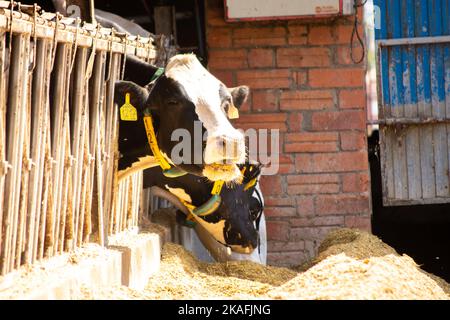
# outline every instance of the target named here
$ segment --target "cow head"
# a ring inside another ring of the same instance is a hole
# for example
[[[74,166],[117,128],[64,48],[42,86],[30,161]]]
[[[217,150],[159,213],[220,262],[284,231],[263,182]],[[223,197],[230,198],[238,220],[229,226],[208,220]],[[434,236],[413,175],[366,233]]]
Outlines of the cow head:
[[[237,165],[245,161],[245,144],[243,134],[232,126],[227,117],[234,108],[239,108],[248,95],[248,88],[244,86],[230,89],[206,70],[193,54],[173,56],[168,63],[163,74],[153,83],[146,86],[142,86],[143,81],[120,81],[115,84],[115,101],[119,106],[123,104],[126,92],[131,95],[131,104],[137,108],[138,116],[138,121],[121,121],[119,129],[119,150],[122,156],[119,162],[119,171],[132,171],[137,168],[139,170],[152,166],[147,162],[152,154],[148,145],[145,129],[142,119],[145,109],[150,110],[153,118],[159,148],[170,163],[171,153],[180,141],[172,141],[172,133],[178,129],[185,129],[191,135],[191,150],[190,155],[184,155],[181,163],[177,162],[176,166],[187,172],[205,177],[213,181],[219,180],[234,181],[240,179],[240,171]],[[151,70],[144,68],[140,69],[135,67],[129,70],[139,75],[125,75],[128,79],[139,78],[142,72],[152,73],[146,77],[151,78],[156,69]],[[195,126],[200,124],[200,134],[195,134]],[[206,143],[202,140],[206,136]]]
[[[202,217],[198,217],[194,220],[200,224],[215,240],[223,245],[230,247],[232,251],[242,253],[249,253],[256,248],[258,239],[258,233],[255,224],[256,220],[262,212],[262,203],[260,199],[254,197],[254,193],[256,184],[251,183],[253,179],[258,179],[260,174],[260,165],[243,164],[240,168],[246,167],[241,184],[234,184],[224,185],[220,194],[221,198],[221,202],[218,208],[212,213]],[[205,203],[211,198],[212,182],[205,181],[203,178],[190,174],[175,178],[168,178],[163,175],[160,168],[153,168],[144,171],[144,188],[155,187],[159,188],[157,195],[167,199],[180,209],[177,214],[181,222],[186,222],[186,217],[187,211],[182,203],[174,200],[173,196],[194,205],[195,207],[199,207]],[[161,193],[161,188],[165,191]]]

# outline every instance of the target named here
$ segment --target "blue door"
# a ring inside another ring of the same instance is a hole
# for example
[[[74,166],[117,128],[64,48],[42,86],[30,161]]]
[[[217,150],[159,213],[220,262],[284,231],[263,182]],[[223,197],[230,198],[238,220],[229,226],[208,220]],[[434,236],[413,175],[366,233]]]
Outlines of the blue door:
[[[374,0],[374,4],[377,23],[375,31],[377,54],[377,72],[379,88],[379,114],[383,192],[384,205],[418,204],[450,202],[450,173],[449,169],[450,147],[450,0]]]

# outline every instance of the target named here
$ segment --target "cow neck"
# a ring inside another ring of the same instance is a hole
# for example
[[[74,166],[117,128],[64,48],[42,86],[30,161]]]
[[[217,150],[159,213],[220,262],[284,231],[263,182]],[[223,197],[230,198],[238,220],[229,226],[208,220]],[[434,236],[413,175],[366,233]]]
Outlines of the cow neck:
[[[172,167],[162,153],[158,145],[155,130],[153,124],[153,119],[151,113],[150,108],[145,108],[143,113],[144,113],[143,119],[147,137],[150,148],[152,152],[163,172],[164,176],[171,178],[179,177],[188,173],[177,167]],[[149,85],[151,86],[150,94],[156,84],[157,80],[164,74],[164,68],[158,68],[152,77]]]

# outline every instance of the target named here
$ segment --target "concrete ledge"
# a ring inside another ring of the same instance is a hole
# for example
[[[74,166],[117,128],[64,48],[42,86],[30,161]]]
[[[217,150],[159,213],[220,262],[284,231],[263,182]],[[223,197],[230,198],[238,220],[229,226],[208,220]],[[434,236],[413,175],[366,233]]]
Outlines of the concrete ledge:
[[[162,244],[168,234],[161,234],[153,229],[144,228],[138,232],[137,228],[111,237],[108,249],[95,244],[89,244],[71,253],[67,253],[41,261],[31,266],[24,266],[12,273],[0,278],[0,300],[17,299],[81,299],[84,289],[95,288],[105,286],[125,285],[138,290],[144,288],[150,276],[159,270],[161,249]]]
[[[161,251],[161,245],[160,236],[154,233],[148,233],[146,232],[138,233],[136,229],[135,233],[127,232],[126,235],[118,235],[110,239],[110,244],[109,248],[116,250],[121,253],[121,263],[122,273],[121,280],[122,284],[136,290],[143,290],[150,276],[159,271]]]

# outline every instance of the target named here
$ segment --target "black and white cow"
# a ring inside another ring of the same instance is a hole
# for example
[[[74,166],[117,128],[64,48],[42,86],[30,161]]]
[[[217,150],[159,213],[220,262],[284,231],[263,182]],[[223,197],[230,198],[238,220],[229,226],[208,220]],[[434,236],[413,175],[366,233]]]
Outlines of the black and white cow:
[[[229,89],[219,80],[207,71],[193,54],[183,54],[172,57],[169,61],[163,74],[149,85],[149,80],[158,69],[133,57],[127,57],[124,81],[117,81],[115,88],[115,101],[120,107],[124,102],[125,93],[131,94],[131,104],[136,107],[138,115],[138,121],[120,121],[119,130],[119,149],[121,156],[119,163],[119,179],[137,171],[156,166],[157,164],[148,143],[144,124],[142,120],[144,109],[149,108],[153,117],[159,148],[170,164],[170,154],[179,141],[172,141],[171,136],[174,130],[182,128],[188,131],[191,136],[191,147],[192,153],[184,157],[182,163],[175,166],[189,173],[205,177],[212,181],[220,180],[229,181],[237,181],[241,175],[237,165],[244,163],[246,154],[244,135],[232,126],[227,117],[228,112],[236,107],[238,109],[248,96],[248,87],[244,86]],[[196,121],[201,121],[201,130],[200,139],[207,133],[206,143],[194,139],[195,135],[194,128]],[[201,159],[200,163],[195,163],[195,159]],[[193,143],[200,143],[201,149]]]
[[[256,165],[244,164],[241,168],[245,167],[242,184],[235,183],[224,185],[220,193],[221,201],[219,206],[214,212],[195,221],[201,224],[207,232],[211,234],[218,242],[229,247],[234,252],[249,254],[258,247],[258,232],[259,222],[263,210],[262,195],[255,189],[260,175],[260,166]],[[189,204],[199,207],[206,203],[211,197],[211,193],[214,183],[207,181],[203,178],[189,174],[175,178],[168,178],[163,175],[161,168],[152,168],[144,171],[144,188],[156,187],[175,196],[180,199]],[[179,207],[181,204],[177,205],[172,197],[164,197]],[[179,210],[180,216],[185,217],[187,216]],[[164,196],[164,192],[158,194]]]

